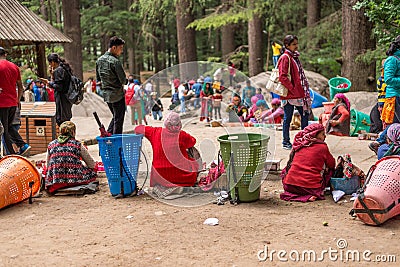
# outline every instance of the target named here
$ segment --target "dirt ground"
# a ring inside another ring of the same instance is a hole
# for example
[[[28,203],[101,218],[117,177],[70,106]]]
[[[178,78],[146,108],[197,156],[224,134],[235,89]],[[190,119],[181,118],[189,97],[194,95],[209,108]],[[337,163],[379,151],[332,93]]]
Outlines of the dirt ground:
[[[250,203],[217,205],[210,203],[217,198],[210,194],[183,197],[177,200],[160,202],[147,194],[129,198],[115,199],[110,195],[106,178],[100,178],[100,191],[95,194],[82,196],[44,196],[35,199],[32,205],[25,201],[0,211],[1,238],[0,255],[0,266],[218,266],[346,266],[375,266],[379,258],[391,262],[379,263],[379,266],[398,266],[400,259],[399,239],[400,231],[400,217],[394,218],[379,227],[367,226],[357,219],[353,219],[349,214],[353,204],[348,196],[336,203],[328,195],[326,200],[307,203],[296,203],[281,201],[279,197],[282,187],[277,174],[268,173],[262,183],[260,200]],[[185,118],[183,129],[197,137],[199,151],[207,163],[216,158],[218,147],[217,137],[224,134],[247,130],[260,132],[260,129],[209,127],[198,121],[198,117]],[[326,140],[334,157],[346,153],[351,153],[354,162],[366,172],[375,161],[374,155],[367,147],[368,141],[361,141],[356,138],[328,136]],[[282,159],[281,168],[285,165],[290,152],[281,148],[281,132],[270,129],[263,133],[271,136],[268,149],[271,153],[268,157]],[[78,138],[97,134],[97,129],[87,129],[87,125],[79,125],[80,118],[74,118],[78,126]],[[301,259],[302,252],[313,250],[316,254],[316,260]],[[210,226],[202,223],[208,218],[217,218],[220,225]],[[88,148],[95,159],[100,159],[97,146],[93,145]],[[145,153],[151,159],[151,149],[148,141],[143,142]],[[145,172],[145,161],[141,161],[139,187]],[[360,261],[350,256],[346,264],[346,254],[359,253]],[[30,157],[34,160],[44,159],[44,154]],[[150,120],[151,125],[161,126],[162,122]],[[296,261],[296,251],[300,256]],[[291,132],[292,139],[296,132]]]

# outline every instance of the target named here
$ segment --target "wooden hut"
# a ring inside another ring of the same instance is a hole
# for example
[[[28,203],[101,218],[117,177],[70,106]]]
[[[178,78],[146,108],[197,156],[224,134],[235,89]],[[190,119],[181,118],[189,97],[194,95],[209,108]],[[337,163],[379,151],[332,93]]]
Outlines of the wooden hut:
[[[12,51],[13,58],[18,58],[23,55],[31,54],[38,68],[36,73],[40,77],[47,77],[47,68],[45,50],[45,45],[52,43],[71,43],[73,40],[68,37],[48,23],[26,7],[20,4],[18,0],[0,0],[0,45],[6,49]],[[32,49],[28,48],[31,45]]]

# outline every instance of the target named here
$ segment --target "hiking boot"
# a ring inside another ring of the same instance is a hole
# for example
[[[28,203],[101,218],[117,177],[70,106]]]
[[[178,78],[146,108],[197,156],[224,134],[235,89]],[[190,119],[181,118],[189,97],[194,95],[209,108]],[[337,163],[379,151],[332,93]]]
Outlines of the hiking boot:
[[[21,147],[19,153],[18,151],[18,155],[24,156],[22,155],[24,155],[28,152],[30,151],[31,147],[29,144],[26,144]]]
[[[380,143],[375,141],[374,141],[370,143],[369,142],[368,148],[374,152],[376,154],[377,154],[379,146],[380,146]]]

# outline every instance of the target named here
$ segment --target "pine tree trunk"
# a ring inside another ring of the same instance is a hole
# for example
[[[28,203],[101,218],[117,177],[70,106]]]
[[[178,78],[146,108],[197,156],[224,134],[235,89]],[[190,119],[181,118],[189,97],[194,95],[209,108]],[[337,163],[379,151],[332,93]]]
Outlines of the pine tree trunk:
[[[185,29],[189,24],[194,21],[194,17],[192,11],[194,5],[191,0],[177,0],[176,5],[176,18],[177,30],[178,52],[178,58],[180,64],[187,62],[196,61],[197,59],[196,43],[195,36],[195,29]],[[198,75],[196,67],[188,68],[186,63],[185,66],[181,66],[180,71],[180,76],[181,80],[191,77],[195,77]]]
[[[229,24],[224,26],[221,29],[221,44],[222,58],[226,60],[226,55],[227,55],[235,50],[235,38],[234,29],[235,25]],[[233,0],[222,0],[222,4],[224,5],[223,11],[225,12],[229,11],[233,4]]]
[[[263,45],[264,43],[263,38],[263,34],[262,30],[263,22],[262,18],[256,14],[252,18],[248,23],[248,34],[249,56],[249,76],[251,77],[263,72]]]
[[[343,62],[341,70],[341,75],[349,79],[352,83],[350,91],[375,91],[376,84],[374,80],[376,76],[376,66],[375,62],[368,64],[357,58],[358,56],[362,54],[368,49],[374,49],[376,45],[375,40],[372,36],[372,24],[364,14],[364,10],[353,10],[352,7],[356,4],[357,0],[342,0],[342,54]]]
[[[312,26],[320,20],[321,16],[321,0],[307,0],[307,27],[311,27]]]
[[[65,58],[72,68],[75,75],[81,79],[83,78],[82,55],[81,35],[80,12],[80,0],[70,0],[64,2],[63,7],[64,29],[64,33],[73,40],[73,42],[64,44]]]

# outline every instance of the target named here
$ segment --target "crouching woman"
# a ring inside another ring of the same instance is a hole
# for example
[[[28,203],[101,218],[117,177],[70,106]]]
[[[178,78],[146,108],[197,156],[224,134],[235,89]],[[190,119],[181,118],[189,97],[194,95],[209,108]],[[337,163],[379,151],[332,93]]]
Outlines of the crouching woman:
[[[324,199],[324,191],[325,187],[329,186],[331,176],[335,167],[335,160],[331,154],[327,145],[324,141],[326,137],[324,127],[320,124],[311,124],[296,134],[289,160],[286,167],[283,170],[281,174],[284,192],[280,196],[281,200],[292,201],[297,201],[301,202],[314,201],[318,199]]]
[[[196,139],[188,133],[182,130],[182,124],[178,113],[172,112],[167,115],[167,116],[164,122],[164,127],[156,127],[140,125],[135,127],[135,133],[142,134],[150,141],[153,151],[153,159],[150,180],[150,186],[173,187],[181,186],[182,187],[189,187],[194,186],[197,180],[197,173],[199,166],[195,160],[189,157],[187,150],[195,145]]]
[[[70,121],[65,121],[60,126],[60,134],[58,138],[49,143],[47,153],[47,169],[45,181],[45,189],[50,193],[54,193],[59,189],[81,185],[86,185],[96,180],[97,175],[94,170],[95,162],[85,147],[79,141],[75,139],[76,127],[74,123]],[[80,159],[82,158],[86,165]]]

